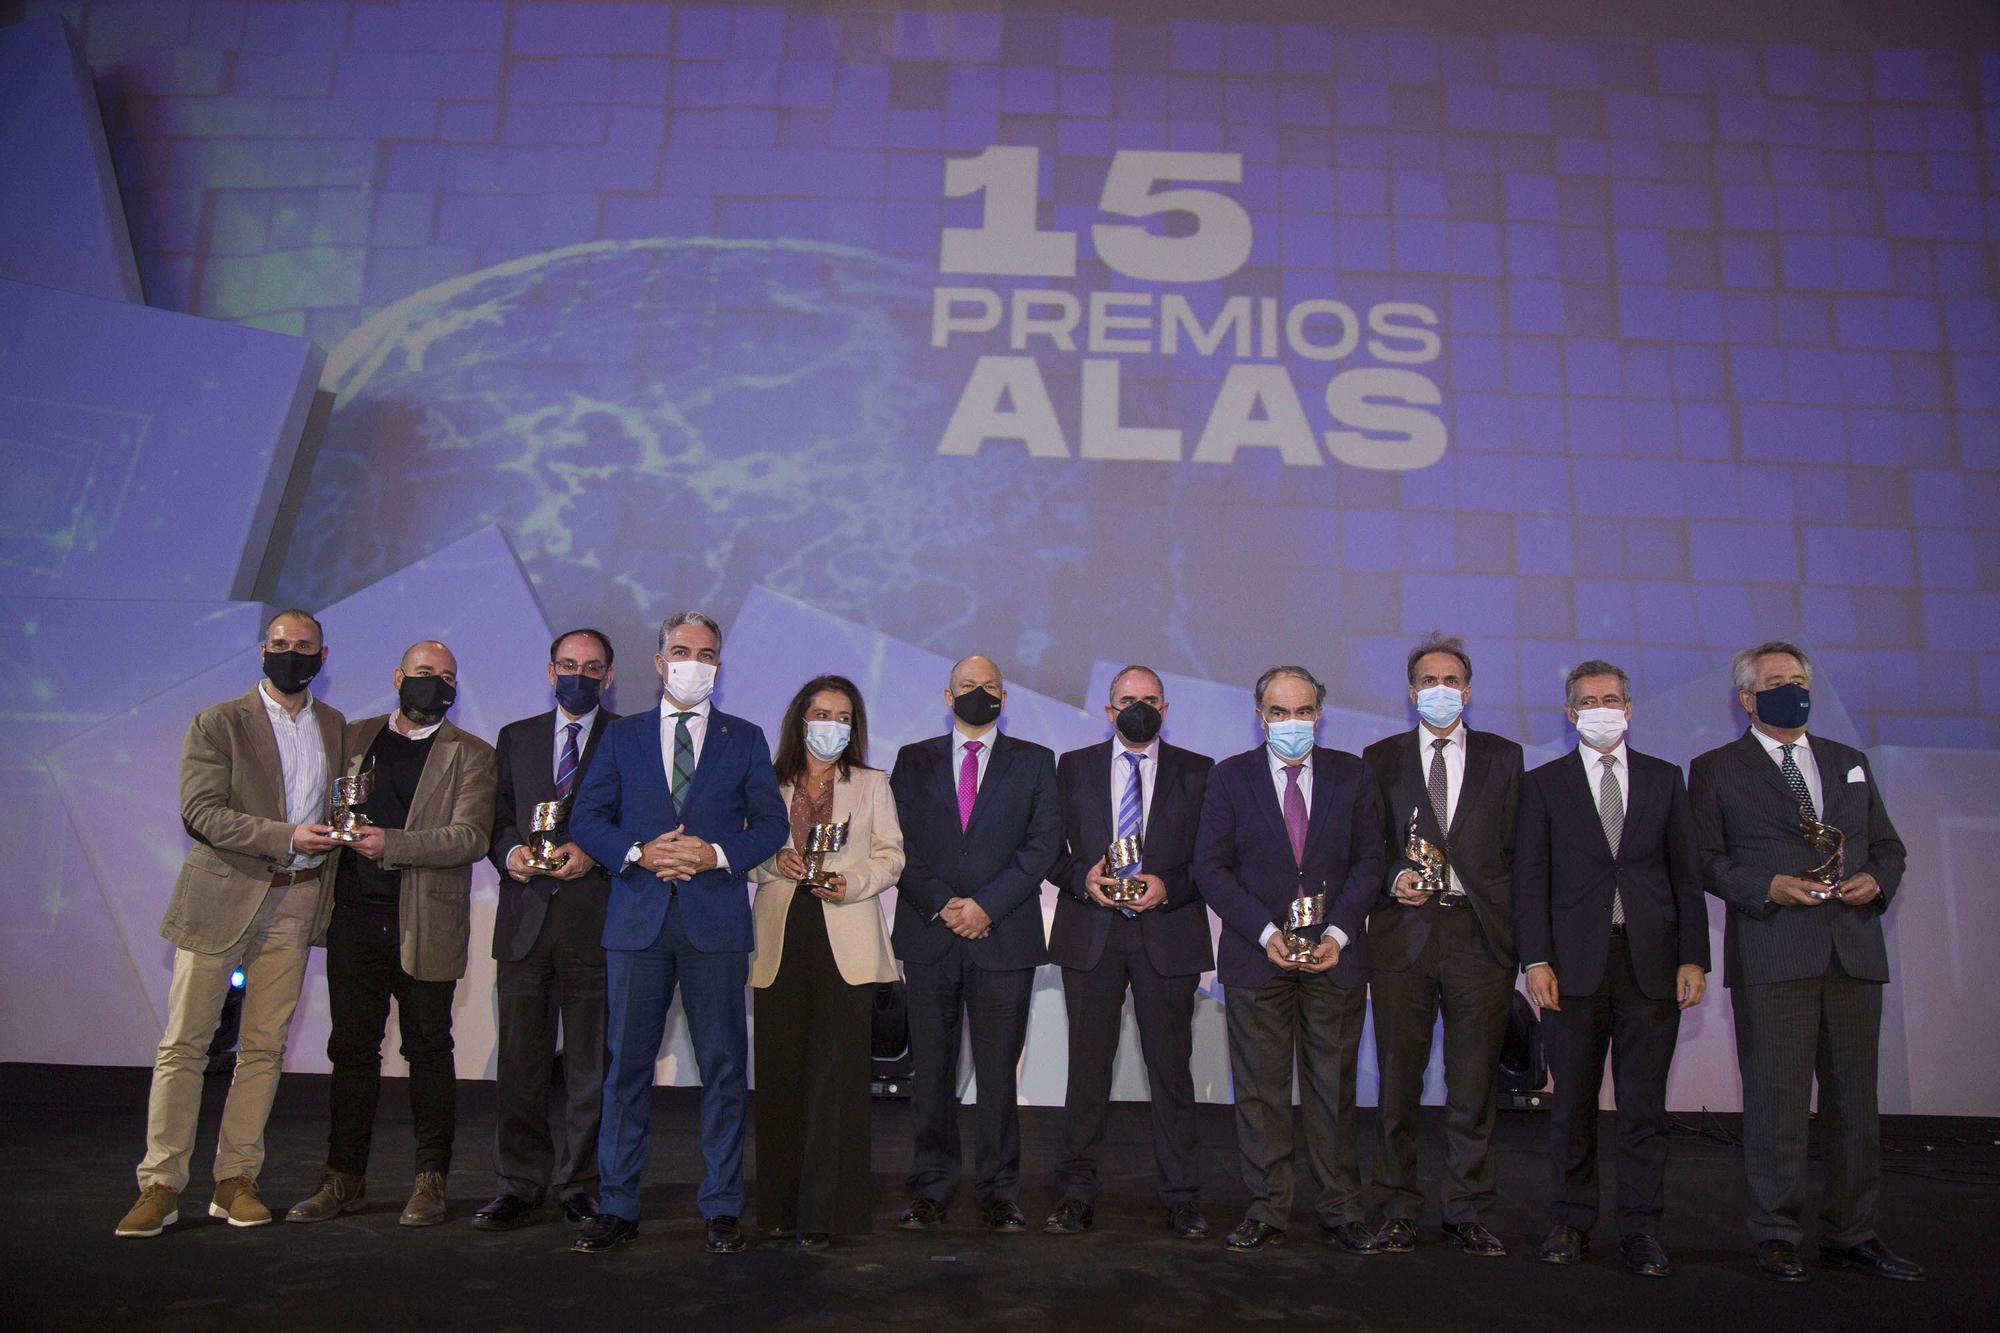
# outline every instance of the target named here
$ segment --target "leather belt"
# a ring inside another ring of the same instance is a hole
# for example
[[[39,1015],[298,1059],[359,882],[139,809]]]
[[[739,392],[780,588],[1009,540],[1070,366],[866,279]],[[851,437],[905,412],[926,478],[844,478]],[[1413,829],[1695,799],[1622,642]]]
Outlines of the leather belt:
[[[269,882],[272,887],[286,887],[297,883],[318,879],[322,868],[316,865],[307,868],[284,871],[273,875]]]

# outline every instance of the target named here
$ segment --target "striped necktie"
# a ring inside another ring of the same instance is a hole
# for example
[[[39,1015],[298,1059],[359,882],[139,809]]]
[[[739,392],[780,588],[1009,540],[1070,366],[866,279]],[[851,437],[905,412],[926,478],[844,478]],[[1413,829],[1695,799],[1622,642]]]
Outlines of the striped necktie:
[[[1605,754],[1600,757],[1601,770],[1598,805],[1598,810],[1608,846],[1615,860],[1620,850],[1624,817],[1624,801],[1619,784],[1615,776],[1616,760],[1613,755]],[[1617,926],[1625,924],[1625,912],[1614,874],[1614,892],[1612,908],[1612,925]]]
[[[672,714],[676,721],[672,770],[670,783],[671,795],[677,807],[682,803],[696,767],[696,762],[688,719],[696,715],[693,711],[683,711]]]
[[[578,722],[566,723],[564,741],[555,776],[555,792],[557,800],[565,800],[571,795],[576,781],[579,759],[577,740],[582,724]]]

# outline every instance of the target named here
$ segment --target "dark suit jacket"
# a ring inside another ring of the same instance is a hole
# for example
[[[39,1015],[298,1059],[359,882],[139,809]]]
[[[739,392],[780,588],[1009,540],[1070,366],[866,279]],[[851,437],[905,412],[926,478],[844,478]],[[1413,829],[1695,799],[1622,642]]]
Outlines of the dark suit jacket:
[[[1845,833],[1846,876],[1869,872],[1882,889],[1876,901],[1856,909],[1833,901],[1811,907],[1781,907],[1768,902],[1769,883],[1774,874],[1796,874],[1817,860],[1798,827],[1798,805],[1761,743],[1747,731],[1738,740],[1697,757],[1691,765],[1690,792],[1699,837],[1705,888],[1731,907],[1725,922],[1725,984],[1732,986],[1821,976],[1834,956],[1848,976],[1865,981],[1889,981],[1888,955],[1880,921],[1903,876],[1907,853],[1890,820],[1864,752],[1818,736],[1809,738],[1824,803],[1819,817]],[[1846,775],[1858,767],[1863,780],[1849,783]]]
[[[753,723],[712,708],[696,770],[679,806],[673,800],[663,757],[658,704],[643,714],[623,717],[604,727],[601,748],[573,799],[570,832],[577,844],[613,873],[603,938],[606,949],[646,949],[660,935],[671,899],[678,897],[688,938],[697,950],[713,953],[751,952],[754,940],[747,872],[773,855],[790,836],[788,812],[777,785],[765,736]],[[675,827],[721,848],[730,868],[714,867],[672,887],[625,858],[634,844],[647,842]]]
[[[1142,871],[1159,876],[1167,888],[1167,901],[1139,916],[1141,940],[1153,970],[1163,976],[1198,974],[1214,965],[1206,911],[1193,877],[1193,859],[1202,803],[1212,759],[1161,741],[1158,748],[1152,798],[1143,827]],[[1063,850],[1049,877],[1060,889],[1048,943],[1049,958],[1063,967],[1086,970],[1097,966],[1114,913],[1088,897],[1084,880],[1111,842],[1116,822],[1111,799],[1111,768],[1122,747],[1111,740],[1064,754],[1057,765],[1057,784],[1064,824]]]
[[[499,777],[489,859],[500,873],[492,949],[494,959],[514,962],[526,956],[541,933],[551,897],[558,891],[587,904],[598,925],[591,935],[600,936],[609,886],[609,873],[602,865],[578,879],[566,882],[537,875],[519,884],[507,873],[506,862],[513,849],[525,843],[536,804],[556,799],[554,765],[557,711],[553,710],[508,724],[501,729],[496,745]],[[601,707],[580,754],[574,795],[579,789],[608,726],[619,716]],[[565,828],[558,830],[558,841],[568,840],[565,815]]]
[[[1610,944],[1614,886],[1623,901],[1632,966],[1640,991],[1655,999],[1674,999],[1677,967],[1688,963],[1708,969],[1710,953],[1695,826],[1684,780],[1678,767],[1627,746],[1625,815],[1618,854],[1614,859],[1598,814],[1596,787],[1599,775],[1576,750],[1524,774],[1516,828],[1513,891],[1515,938],[1523,965],[1545,962],[1553,966],[1562,995],[1590,995],[1602,989]]]
[[[1446,849],[1448,863],[1469,896],[1495,961],[1511,968],[1517,963],[1511,904],[1515,829],[1523,762],[1522,748],[1510,739],[1466,728],[1466,762],[1459,799],[1448,835],[1440,838],[1428,793],[1428,753],[1421,751],[1414,731],[1398,733],[1371,744],[1363,753],[1378,786],[1387,871],[1378,891],[1369,925],[1371,955],[1379,969],[1401,972],[1417,965],[1430,932],[1433,908],[1411,909],[1396,903],[1389,891],[1399,873],[1414,866],[1402,853],[1411,810],[1417,813],[1424,838]]]
[[[899,959],[925,964],[941,960],[956,937],[936,916],[952,897],[970,897],[992,918],[991,933],[984,939],[963,941],[971,960],[990,971],[1034,968],[1048,959],[1040,913],[1040,886],[1053,867],[1061,846],[1062,817],[1057,797],[1053,752],[1041,745],[996,733],[968,826],[961,832],[949,734],[902,747],[889,780],[903,833],[906,862],[900,878],[891,940]]]
[[[1208,779],[1197,837],[1194,878],[1201,895],[1223,923],[1216,973],[1224,985],[1254,987],[1268,983],[1279,971],[1257,939],[1266,925],[1283,925],[1291,901],[1301,892],[1327,894],[1329,926],[1338,926],[1349,940],[1327,976],[1339,987],[1352,989],[1368,981],[1367,913],[1380,890],[1383,861],[1377,795],[1360,758],[1321,746],[1312,750],[1313,786],[1303,862],[1294,859],[1270,767],[1266,746],[1217,762]]]

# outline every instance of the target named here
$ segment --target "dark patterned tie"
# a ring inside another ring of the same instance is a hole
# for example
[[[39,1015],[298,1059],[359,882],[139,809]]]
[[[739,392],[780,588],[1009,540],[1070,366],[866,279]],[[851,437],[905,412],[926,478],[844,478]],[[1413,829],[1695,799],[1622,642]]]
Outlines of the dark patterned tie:
[[[582,724],[578,722],[571,722],[565,725],[565,738],[555,776],[555,792],[557,800],[565,800],[570,796],[575,784],[579,762],[577,740]]]
[[[1608,846],[1615,860],[1620,848],[1624,818],[1624,803],[1619,784],[1615,776],[1616,761],[1614,756],[1606,754],[1600,757],[1601,769],[1598,810]],[[1614,878],[1614,895],[1612,907],[1612,925],[1623,926],[1626,920],[1622,897]]]
[[[1448,782],[1443,753],[1450,742],[1446,739],[1436,739],[1432,741],[1433,753],[1428,774],[1428,791],[1440,837],[1448,833]]]
[[[670,784],[672,797],[677,807],[682,803],[696,767],[696,763],[688,719],[696,715],[691,710],[672,714],[676,721],[672,772]]]
[[[1283,800],[1283,816],[1295,862],[1302,867],[1309,822],[1306,804],[1299,783],[1302,764],[1287,764],[1284,769],[1287,782]]]
[[[1813,818],[1817,818],[1816,809],[1803,775],[1794,758],[1795,743],[1781,744],[1782,756],[1781,773],[1789,789],[1802,809]]]

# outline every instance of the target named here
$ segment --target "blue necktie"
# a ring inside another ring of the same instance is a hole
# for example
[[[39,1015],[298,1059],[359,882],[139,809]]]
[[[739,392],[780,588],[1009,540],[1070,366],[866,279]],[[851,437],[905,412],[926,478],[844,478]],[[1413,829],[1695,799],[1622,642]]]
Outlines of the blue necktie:
[[[571,722],[565,725],[565,738],[555,776],[555,792],[557,800],[565,800],[570,796],[575,784],[579,762],[577,739],[582,723]]]
[[[1128,775],[1118,807],[1116,833],[1119,838],[1141,836],[1143,817],[1143,790],[1139,765],[1144,755],[1128,751],[1123,756],[1128,764]],[[1130,874],[1137,875],[1143,871],[1143,858],[1131,867]],[[1128,918],[1136,918],[1137,914],[1129,908],[1119,908],[1120,914]]]

